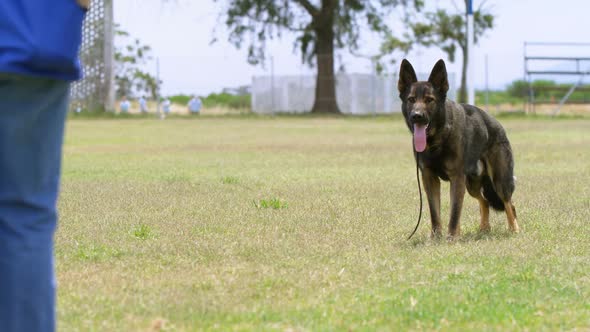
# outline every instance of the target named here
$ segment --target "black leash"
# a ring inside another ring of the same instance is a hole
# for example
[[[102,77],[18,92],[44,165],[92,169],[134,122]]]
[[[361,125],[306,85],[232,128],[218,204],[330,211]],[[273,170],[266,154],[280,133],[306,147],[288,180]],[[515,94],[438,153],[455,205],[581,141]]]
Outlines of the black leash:
[[[418,219],[417,224],[414,230],[411,234],[407,239],[409,241],[416,232],[420,224],[422,214],[423,202],[421,188],[419,175],[418,158],[418,153],[416,153],[416,176],[418,185],[420,200],[420,204],[419,215]]]

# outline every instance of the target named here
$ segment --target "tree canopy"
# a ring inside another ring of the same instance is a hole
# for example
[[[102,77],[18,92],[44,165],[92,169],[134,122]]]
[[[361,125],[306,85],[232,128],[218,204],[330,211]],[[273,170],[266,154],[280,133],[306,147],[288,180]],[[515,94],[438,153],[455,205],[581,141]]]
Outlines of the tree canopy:
[[[423,0],[230,0],[222,15],[225,19],[225,24],[229,29],[229,41],[239,48],[247,45],[249,63],[254,64],[263,63],[266,55],[266,41],[281,37],[287,32],[296,35],[294,49],[298,50],[301,56],[302,62],[317,66],[316,90],[315,101],[311,112],[339,113],[335,92],[334,65],[334,49],[346,49],[351,52],[359,50],[362,31],[368,31],[382,35],[393,35],[390,25],[386,21],[392,11],[396,8],[419,10],[423,5]]]
[[[434,11],[424,13],[423,18],[414,22],[409,24],[413,35],[413,41],[417,44],[429,47],[431,46],[438,47],[446,53],[450,61],[454,62],[456,58],[456,52],[459,48],[463,59],[462,66],[461,85],[459,91],[459,102],[466,102],[466,74],[468,57],[467,50],[467,26],[466,11],[449,12],[439,9]],[[481,6],[474,13],[474,43],[477,44],[486,31],[492,29],[494,25],[494,16]]]
[[[157,80],[152,74],[145,70],[146,63],[152,59],[150,46],[142,44],[140,40],[136,39],[130,39],[129,33],[120,29],[117,24],[115,33],[118,38],[126,41],[125,45],[116,47],[114,56],[115,60],[115,79],[116,93],[118,97],[127,96],[131,96],[135,94],[146,94],[155,99],[157,99],[158,89],[162,82]]]

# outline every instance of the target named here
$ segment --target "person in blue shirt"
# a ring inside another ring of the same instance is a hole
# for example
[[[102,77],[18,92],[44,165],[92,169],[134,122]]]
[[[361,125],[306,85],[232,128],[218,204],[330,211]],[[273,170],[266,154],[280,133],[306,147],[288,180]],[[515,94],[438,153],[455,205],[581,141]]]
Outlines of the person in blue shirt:
[[[171,109],[171,103],[170,99],[166,98],[163,102],[163,110],[166,115],[170,113]]]
[[[139,104],[140,110],[142,114],[148,112],[147,103],[146,97],[142,96],[139,98]]]
[[[57,222],[57,202],[60,178],[61,158],[65,119],[68,107],[70,82],[79,79],[81,75],[78,53],[81,41],[81,27],[90,0],[58,0],[44,1],[22,0],[0,0],[0,332],[55,332],[55,291],[56,283],[54,271],[53,240]]]
[[[201,99],[199,97],[193,96],[190,100],[188,104],[188,106],[190,114],[197,115],[199,114],[201,109],[202,105]]]
[[[123,113],[128,113],[130,108],[130,103],[126,96],[123,96],[121,101],[120,104],[120,112]]]

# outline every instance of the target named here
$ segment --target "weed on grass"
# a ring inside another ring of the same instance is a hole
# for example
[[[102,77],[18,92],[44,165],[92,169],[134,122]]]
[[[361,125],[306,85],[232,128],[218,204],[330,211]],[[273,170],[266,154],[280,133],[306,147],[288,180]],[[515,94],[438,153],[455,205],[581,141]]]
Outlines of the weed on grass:
[[[221,182],[224,184],[237,184],[239,181],[237,177],[231,176],[224,176],[226,177],[222,177]]]
[[[142,224],[135,227],[132,232],[134,237],[143,240],[145,240],[153,237],[153,233],[151,229],[148,225]]]
[[[82,261],[89,261],[93,262],[102,261],[108,260],[112,258],[119,258],[124,254],[119,250],[115,249],[102,245],[97,245],[93,244],[91,245],[78,245],[77,249],[74,256],[78,259]]]
[[[262,199],[258,201],[259,202],[254,201],[254,206],[259,209],[266,209],[270,208],[275,209],[282,209],[287,208],[288,204],[285,202],[277,198],[272,198],[270,199]]]

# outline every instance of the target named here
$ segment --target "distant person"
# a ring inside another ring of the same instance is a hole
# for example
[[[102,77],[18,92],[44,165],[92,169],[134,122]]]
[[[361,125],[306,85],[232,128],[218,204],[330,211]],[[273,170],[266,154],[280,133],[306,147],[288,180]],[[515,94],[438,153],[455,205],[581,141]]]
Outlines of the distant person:
[[[142,95],[139,99],[139,105],[141,114],[142,113],[146,113],[148,112],[147,101],[145,97],[143,96]]]
[[[165,114],[169,114],[171,109],[171,102],[167,97],[163,102],[163,110]]]
[[[130,108],[130,103],[126,96],[124,96],[123,95],[122,100],[120,103],[120,112],[123,113],[128,113]]]
[[[193,96],[189,102],[188,104],[189,112],[194,115],[199,115],[200,111],[202,107],[202,102],[200,98],[196,96]]]
[[[0,0],[0,332],[55,332],[56,310],[55,306],[56,284],[54,265],[54,235],[57,225],[57,202],[59,189],[64,128],[69,103],[70,83],[82,77],[78,54],[82,37],[82,24],[90,0],[54,0],[50,1]]]

